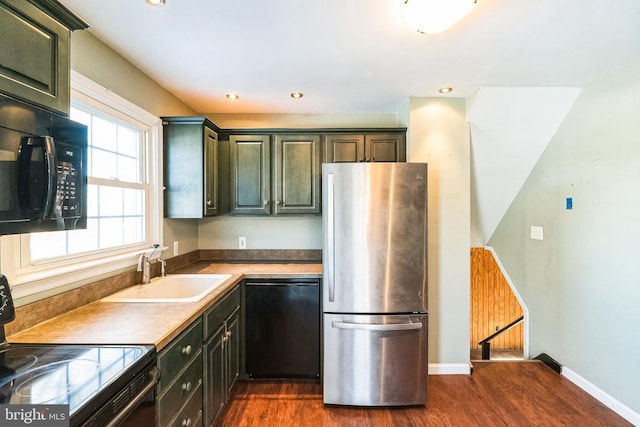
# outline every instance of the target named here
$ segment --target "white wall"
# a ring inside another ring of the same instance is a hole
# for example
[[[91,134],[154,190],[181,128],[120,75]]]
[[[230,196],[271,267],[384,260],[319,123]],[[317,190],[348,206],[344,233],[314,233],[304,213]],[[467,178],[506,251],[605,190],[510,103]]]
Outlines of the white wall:
[[[410,162],[427,162],[429,166],[428,201],[428,242],[429,327],[429,363],[459,364],[463,368],[469,364],[470,298],[469,290],[470,278],[470,146],[469,129],[466,120],[466,104],[463,98],[411,98],[410,133],[411,145],[409,156]]]
[[[499,225],[490,242],[529,309],[530,357],[545,352],[635,412],[640,412],[640,395],[638,391],[640,342],[638,333],[640,322],[640,153],[640,67],[635,67],[603,80],[583,90]],[[544,226],[544,240],[530,240],[529,235],[531,225]],[[573,198],[573,210],[565,209],[566,197]]]

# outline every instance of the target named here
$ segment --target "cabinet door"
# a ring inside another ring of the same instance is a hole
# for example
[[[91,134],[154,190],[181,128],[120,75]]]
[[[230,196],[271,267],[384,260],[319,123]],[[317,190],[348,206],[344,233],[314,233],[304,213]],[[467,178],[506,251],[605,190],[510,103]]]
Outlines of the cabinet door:
[[[370,135],[365,135],[365,161],[370,162],[402,162],[406,161],[405,134],[372,134]]]
[[[238,214],[249,214],[266,215],[270,214],[270,203],[271,199],[270,188],[270,137],[266,135],[249,135],[243,136],[233,135],[229,137],[231,152],[231,213]]]
[[[168,123],[163,126],[164,168],[164,210],[166,218],[200,218],[204,215],[203,200],[203,187],[204,179],[202,166],[205,162],[203,148],[203,124],[176,124]]]
[[[274,214],[292,214],[319,213],[321,204],[320,187],[321,172],[320,151],[320,135],[279,135],[275,136],[274,155],[273,192],[275,201]]]
[[[226,369],[226,378],[227,396],[225,400],[228,400],[229,395],[239,375],[240,347],[240,311],[238,308],[229,318],[226,322],[226,332],[227,338],[225,342],[227,360]]]
[[[204,216],[212,216],[218,214],[218,137],[217,133],[206,127],[204,129],[204,185]]]
[[[349,162],[360,162],[365,160],[365,150],[364,135],[354,134],[356,135],[342,134],[340,135],[327,135],[326,139],[325,156],[324,162],[328,163]]]
[[[8,93],[28,102],[68,115],[70,98],[69,85],[69,56],[70,30],[38,8],[27,1],[3,0],[0,4],[0,62],[0,91]]]
[[[225,352],[224,341],[226,332],[224,327],[220,327],[205,345],[205,378],[204,413],[205,421],[204,425],[207,427],[213,426],[226,401],[227,391],[225,377]]]

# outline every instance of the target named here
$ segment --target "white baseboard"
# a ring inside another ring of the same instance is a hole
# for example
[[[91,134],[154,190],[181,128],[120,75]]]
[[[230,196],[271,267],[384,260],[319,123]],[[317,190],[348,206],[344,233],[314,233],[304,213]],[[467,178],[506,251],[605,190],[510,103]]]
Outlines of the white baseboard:
[[[471,375],[471,369],[470,364],[466,363],[467,364],[461,363],[457,364],[451,363],[444,363],[442,364],[434,363],[428,365],[428,375]]]
[[[630,408],[617,400],[567,367],[563,366],[562,369],[562,375],[599,401],[635,426],[640,426],[640,414],[634,411]]]

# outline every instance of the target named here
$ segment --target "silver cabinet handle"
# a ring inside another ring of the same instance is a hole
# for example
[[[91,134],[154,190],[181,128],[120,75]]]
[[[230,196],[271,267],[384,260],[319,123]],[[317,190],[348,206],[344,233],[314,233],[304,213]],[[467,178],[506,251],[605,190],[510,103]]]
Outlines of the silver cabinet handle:
[[[332,327],[340,329],[360,330],[377,331],[387,331],[410,330],[422,329],[422,323],[413,323],[413,322],[398,324],[367,324],[332,321]]]
[[[334,231],[334,173],[327,173],[327,234],[328,238],[327,245],[327,256],[328,258],[326,267],[327,271],[327,280],[328,298],[329,302],[335,302],[335,289],[334,266],[335,262],[334,255],[335,236]]]
[[[190,417],[189,419],[184,419],[181,424],[182,427],[190,427],[192,422]]]
[[[187,345],[182,348],[182,352],[180,352],[184,355],[188,355],[187,356],[191,354],[192,350],[192,346],[191,345]]]
[[[188,392],[191,391],[192,386],[190,381],[187,382],[182,384],[182,388],[181,386],[182,391]]]

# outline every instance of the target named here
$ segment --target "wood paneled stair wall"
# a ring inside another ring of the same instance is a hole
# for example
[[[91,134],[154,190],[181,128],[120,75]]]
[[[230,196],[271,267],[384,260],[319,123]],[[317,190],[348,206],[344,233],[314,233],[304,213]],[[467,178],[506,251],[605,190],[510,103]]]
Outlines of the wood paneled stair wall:
[[[480,350],[479,342],[523,315],[523,310],[493,256],[492,252],[483,248],[470,248],[471,267],[470,340],[470,350]],[[522,350],[524,346],[524,324],[520,323],[491,341],[491,351]]]

